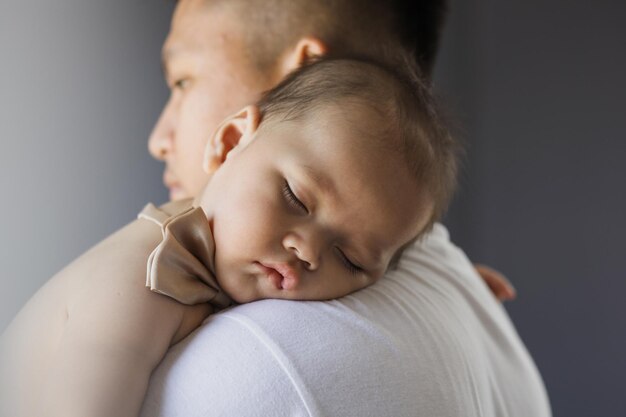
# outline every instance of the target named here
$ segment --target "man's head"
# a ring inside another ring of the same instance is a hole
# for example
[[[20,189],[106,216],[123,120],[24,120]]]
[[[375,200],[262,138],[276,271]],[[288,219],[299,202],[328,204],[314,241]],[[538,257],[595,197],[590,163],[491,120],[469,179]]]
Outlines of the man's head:
[[[447,0],[279,0],[226,0],[230,8],[245,24],[247,29],[245,35],[248,57],[260,70],[270,69],[278,62],[282,54],[301,40],[312,37],[320,40],[327,48],[327,53],[334,56],[353,55],[365,56],[384,61],[394,60],[396,56],[412,55],[427,78],[432,72],[444,17],[447,10]]]
[[[339,297],[371,284],[381,276],[401,248],[428,228],[446,205],[453,188],[456,170],[456,145],[440,122],[428,89],[419,79],[372,61],[348,59],[326,59],[305,66],[289,76],[254,105],[226,119],[216,131],[207,147],[205,166],[215,172],[198,201],[210,220],[216,244],[215,261],[216,275],[220,284],[236,301],[245,302],[261,298],[326,299]]]
[[[445,4],[445,0],[431,0],[418,3],[402,1],[360,1],[354,0],[332,1],[276,0],[183,0],[178,2],[170,32],[163,49],[164,68],[171,96],[150,138],[149,146],[152,156],[167,163],[163,181],[170,190],[170,198],[177,199],[197,195],[209,178],[201,169],[202,153],[207,140],[221,120],[238,109],[257,100],[262,92],[271,88],[287,74],[311,58],[322,55],[359,54],[391,62],[408,51],[414,55],[428,73],[432,67]]]

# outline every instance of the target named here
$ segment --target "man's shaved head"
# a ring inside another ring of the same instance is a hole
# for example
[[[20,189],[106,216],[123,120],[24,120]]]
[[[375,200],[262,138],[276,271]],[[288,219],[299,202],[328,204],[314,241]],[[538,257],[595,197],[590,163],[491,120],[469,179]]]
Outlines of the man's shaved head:
[[[163,48],[163,60],[170,97],[150,137],[149,146],[152,155],[166,164],[163,181],[170,191],[170,198],[178,199],[197,195],[210,177],[202,169],[202,160],[209,135],[225,117],[259,98],[261,93],[272,88],[291,71],[321,56],[335,57],[358,56],[377,61],[394,68],[402,68],[407,60],[419,66],[422,78],[428,83],[432,68],[447,0],[294,0],[180,0],[175,10],[170,31]]]
[[[248,57],[257,68],[266,71],[272,68],[286,49],[294,45],[300,39],[307,36],[318,38],[328,46],[328,54],[332,56],[357,54],[392,63],[400,56],[412,55],[425,76],[429,77],[433,68],[442,26],[447,8],[447,0],[315,0],[206,0],[212,7],[226,7],[236,18],[233,23],[241,26],[246,40]]]

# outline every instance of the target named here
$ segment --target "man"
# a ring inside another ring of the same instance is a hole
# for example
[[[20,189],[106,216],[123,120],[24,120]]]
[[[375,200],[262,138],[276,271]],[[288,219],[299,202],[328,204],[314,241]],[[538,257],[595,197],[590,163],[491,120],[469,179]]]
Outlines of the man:
[[[446,230],[440,224],[426,240],[408,249],[394,272],[371,288],[336,301],[311,303],[268,300],[237,307],[209,318],[205,325],[172,349],[153,376],[141,415],[148,416],[301,416],[550,416],[549,406],[541,379],[506,315],[463,254],[449,242]],[[422,2],[422,7],[395,2],[276,0],[183,0],[178,3],[163,51],[164,70],[172,94],[149,140],[150,153],[167,164],[163,178],[173,200],[196,195],[208,179],[201,169],[204,150],[211,132],[224,117],[256,99],[296,67],[317,55],[346,53],[367,55],[393,63],[403,53],[413,53],[427,75],[431,73],[444,7],[443,1]],[[224,150],[209,149],[217,165]],[[506,294],[508,289],[501,285],[495,293]]]

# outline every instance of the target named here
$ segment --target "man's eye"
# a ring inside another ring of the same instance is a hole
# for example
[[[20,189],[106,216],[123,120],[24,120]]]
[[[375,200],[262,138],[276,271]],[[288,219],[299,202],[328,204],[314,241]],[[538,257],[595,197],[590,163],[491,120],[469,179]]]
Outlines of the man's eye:
[[[357,265],[348,258],[341,249],[337,248],[338,255],[341,261],[344,266],[350,273],[355,275],[361,272],[363,272],[363,268]]]
[[[185,90],[189,85],[189,80],[185,78],[181,78],[183,79],[179,79],[173,82],[172,87],[172,89],[181,90]]]
[[[282,193],[287,202],[292,206],[298,210],[302,211],[308,215],[309,211],[305,205],[300,201],[292,190],[287,181],[285,181],[283,186]]]

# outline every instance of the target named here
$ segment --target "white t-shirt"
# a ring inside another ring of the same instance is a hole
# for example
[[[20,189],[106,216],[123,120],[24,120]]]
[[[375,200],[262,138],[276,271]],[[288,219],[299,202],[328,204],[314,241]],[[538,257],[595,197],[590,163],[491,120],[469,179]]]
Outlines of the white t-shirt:
[[[199,329],[172,348],[152,377],[142,411],[142,417],[236,416],[241,417],[320,416],[396,417],[409,416],[451,416],[546,417],[551,415],[545,388],[533,362],[502,307],[487,288],[464,254],[450,242],[447,229],[437,224],[427,238],[406,250],[397,267],[374,285],[344,298],[326,302],[297,302],[281,300],[265,300],[238,306],[209,317]]]

